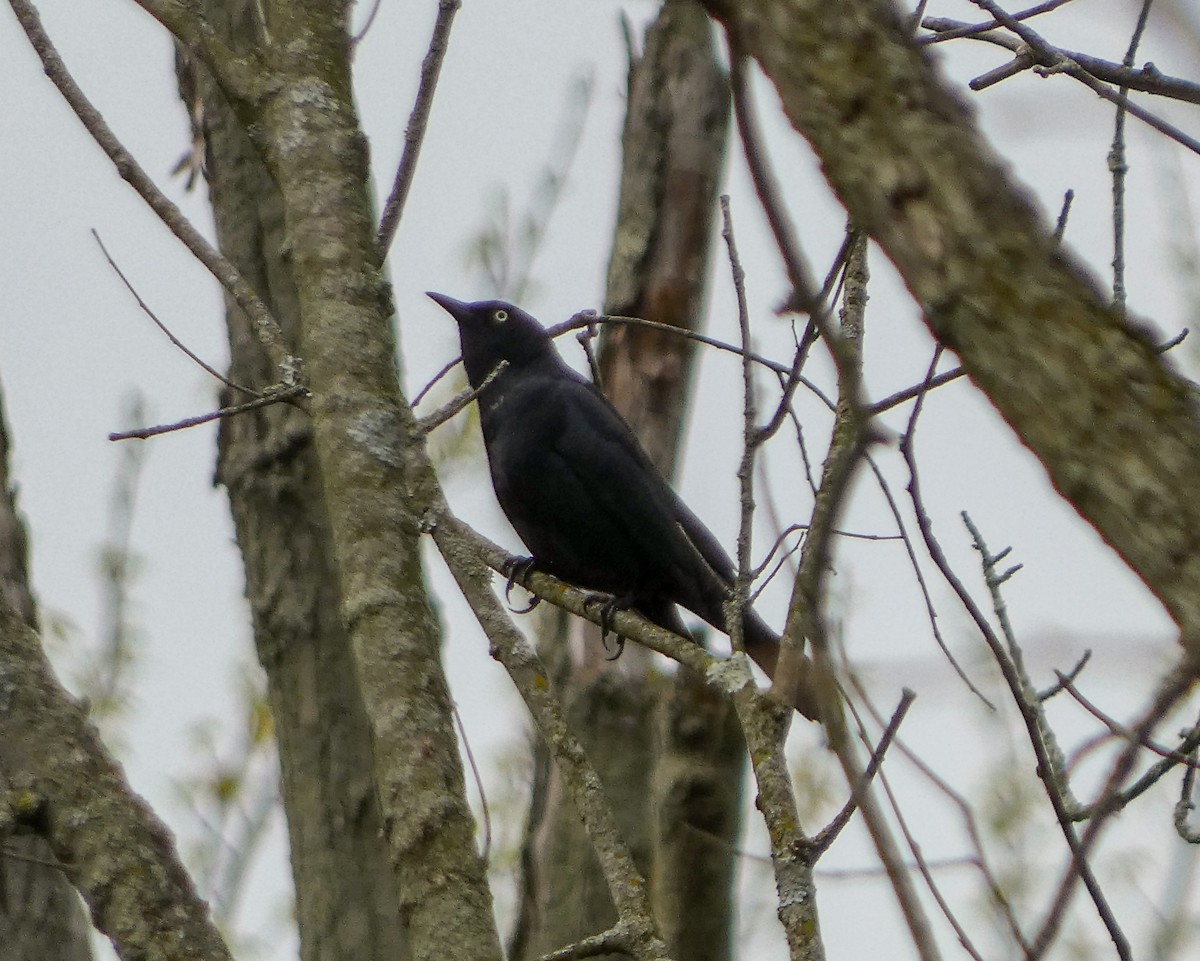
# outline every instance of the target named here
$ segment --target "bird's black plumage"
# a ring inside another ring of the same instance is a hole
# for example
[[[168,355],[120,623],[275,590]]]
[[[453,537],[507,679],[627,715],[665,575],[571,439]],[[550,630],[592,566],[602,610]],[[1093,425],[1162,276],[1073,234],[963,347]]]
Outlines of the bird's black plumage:
[[[507,363],[478,395],[481,424],[493,484],[501,507],[530,552],[536,567],[579,587],[606,592],[662,627],[686,634],[675,605],[682,606],[722,631],[727,631],[724,606],[734,579],[734,565],[713,535],[677,495],[648,458],[626,422],[599,390],[562,360],[542,325],[518,307],[499,301],[465,303],[432,291],[429,296],[457,320],[468,381],[477,390],[502,362]],[[752,609],[745,610],[744,633],[747,652],[772,676],[780,639]]]

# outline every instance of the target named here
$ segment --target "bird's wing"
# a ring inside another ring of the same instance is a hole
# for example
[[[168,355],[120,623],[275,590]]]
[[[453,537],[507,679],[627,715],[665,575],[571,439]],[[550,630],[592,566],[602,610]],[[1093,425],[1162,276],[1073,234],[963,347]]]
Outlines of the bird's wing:
[[[670,567],[672,579],[678,579],[698,591],[724,593],[733,567],[714,536],[683,503],[644,452],[631,429],[607,399],[590,384],[574,382],[561,388],[568,423],[556,442],[556,450],[574,470],[592,502],[611,515],[638,550],[652,554]],[[679,602],[691,607],[686,596],[679,596]]]

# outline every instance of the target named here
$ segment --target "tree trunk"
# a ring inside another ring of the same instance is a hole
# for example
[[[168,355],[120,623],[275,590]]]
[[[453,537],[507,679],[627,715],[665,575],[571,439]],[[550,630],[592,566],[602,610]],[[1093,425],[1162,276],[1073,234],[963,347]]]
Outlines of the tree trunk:
[[[222,421],[217,480],[227,488],[243,560],[259,658],[269,677],[269,695],[278,738],[302,956],[307,961],[351,957],[392,961],[408,954],[395,877],[382,840],[383,822],[375,793],[371,730],[343,620],[333,543],[310,419],[292,408],[280,405]],[[266,300],[285,329],[292,349],[299,353],[300,309],[281,194],[239,121],[203,69],[188,71],[197,98],[188,105],[203,131],[209,185],[221,249]],[[241,310],[231,304],[227,316],[231,353],[230,380],[251,385],[269,384],[277,376]],[[259,6],[248,2],[212,0],[207,14],[237,49],[258,49],[260,42]]]
[[[16,961],[90,961],[90,925],[79,896],[55,863],[54,855],[44,838],[0,832],[0,959]],[[25,525],[16,507],[15,486],[9,476],[10,439],[2,402],[0,402],[0,590],[6,603],[30,628],[37,630],[37,611],[28,576],[28,546]],[[0,766],[0,792],[10,791],[12,773]]]
[[[573,636],[570,652],[546,656],[561,663],[559,687],[612,800],[625,838],[650,886],[657,920],[674,957],[690,961],[729,958],[733,923],[733,847],[739,828],[743,759],[736,720],[726,701],[714,701],[686,670],[667,680],[652,668],[648,654],[631,646],[623,655],[619,671],[606,664],[598,630],[554,611],[543,651]],[[634,315],[691,329],[698,325],[705,291],[715,203],[724,155],[729,112],[728,82],[716,61],[707,20],[694,4],[668,0],[646,35],[644,55],[631,68],[620,199],[605,302],[605,313]],[[553,771],[536,781],[525,854],[523,899],[510,953],[515,958],[532,958],[610,926],[615,915],[591,849]],[[694,350],[685,338],[619,325],[604,330],[600,362],[603,387],[667,477],[674,471]],[[544,747],[537,747],[536,768],[546,768]]]

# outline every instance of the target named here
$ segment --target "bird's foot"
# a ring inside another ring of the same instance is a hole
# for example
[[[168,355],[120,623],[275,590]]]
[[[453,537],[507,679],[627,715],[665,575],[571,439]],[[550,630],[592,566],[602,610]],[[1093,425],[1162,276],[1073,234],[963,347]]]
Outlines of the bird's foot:
[[[623,652],[625,644],[625,638],[613,630],[613,619],[616,611],[629,609],[632,605],[632,598],[627,596],[615,596],[610,594],[597,592],[588,592],[584,598],[585,606],[595,603],[601,604],[600,611],[601,642],[609,651],[608,637],[611,633],[615,638],[615,651],[605,659],[612,661],[618,659]]]
[[[541,603],[541,598],[531,592],[528,605],[522,609],[518,609],[512,606],[510,595],[514,586],[519,584],[524,588],[524,580],[534,567],[534,559],[530,557],[520,557],[513,560],[505,572],[507,576],[505,591],[505,601],[512,613],[517,614],[526,614],[532,612]]]

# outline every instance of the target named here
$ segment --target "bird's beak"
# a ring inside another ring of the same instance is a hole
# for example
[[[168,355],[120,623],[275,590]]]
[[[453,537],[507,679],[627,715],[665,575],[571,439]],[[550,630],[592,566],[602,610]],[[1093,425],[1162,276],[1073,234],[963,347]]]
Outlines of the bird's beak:
[[[469,304],[437,292],[427,291],[427,296],[446,310],[456,321],[461,322],[466,318],[469,312]]]

